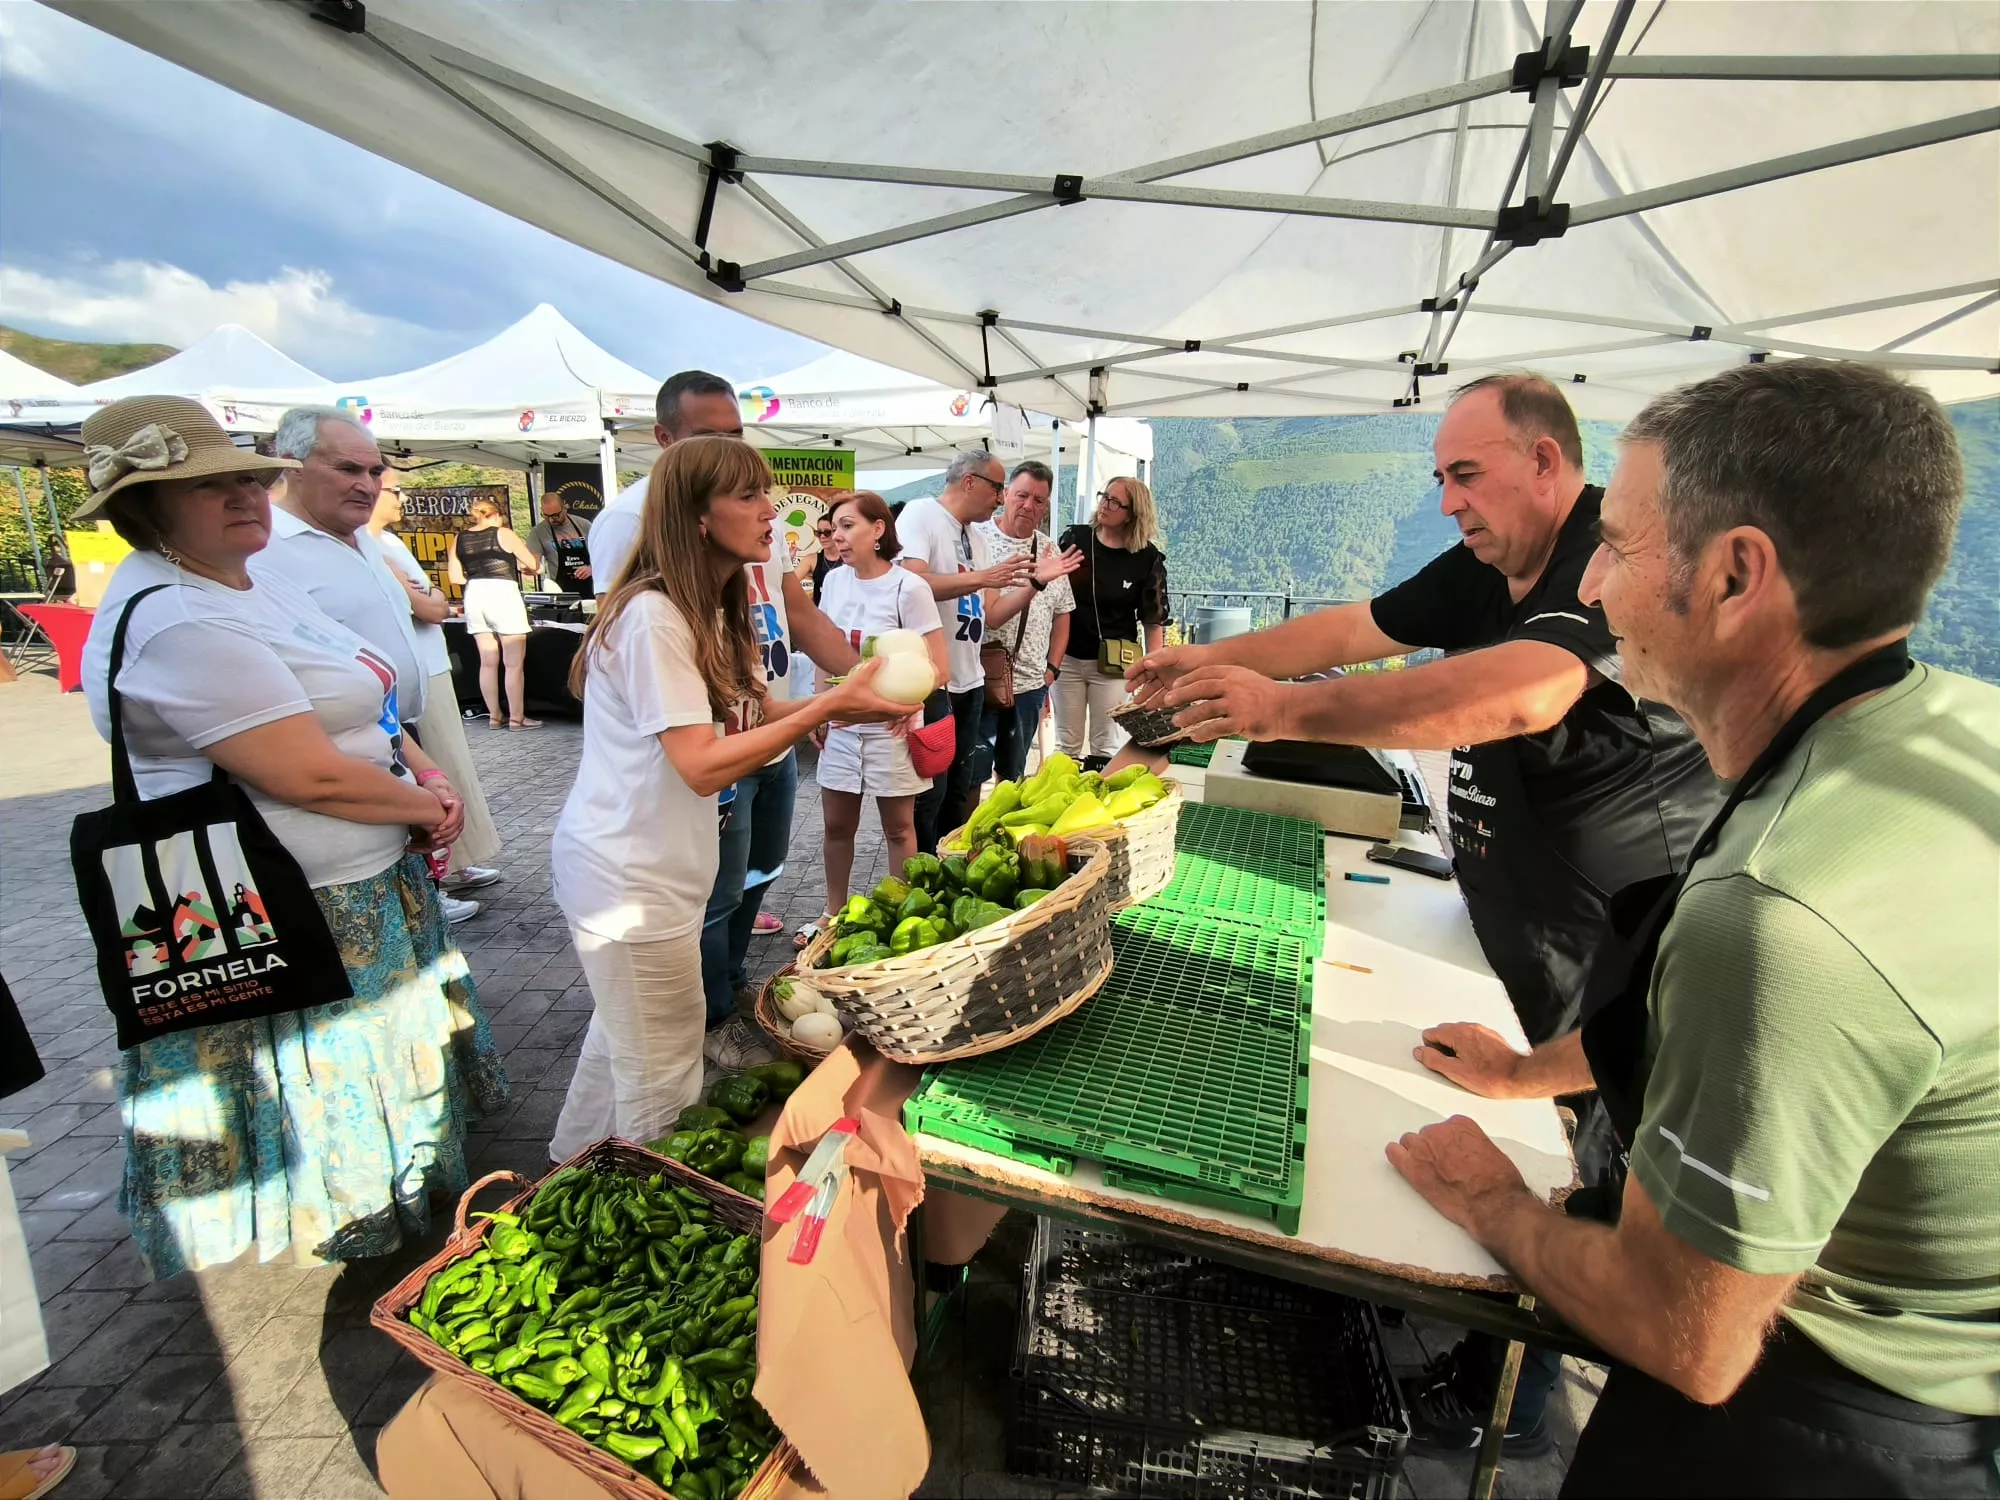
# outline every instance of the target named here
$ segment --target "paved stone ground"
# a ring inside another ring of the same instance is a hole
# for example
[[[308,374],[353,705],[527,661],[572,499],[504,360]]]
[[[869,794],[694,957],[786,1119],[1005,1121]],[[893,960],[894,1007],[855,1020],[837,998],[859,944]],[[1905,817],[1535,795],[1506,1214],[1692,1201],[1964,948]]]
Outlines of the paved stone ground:
[[[39,1085],[0,1102],[0,1126],[26,1130],[34,1145],[8,1159],[48,1329],[52,1368],[0,1400],[0,1450],[56,1440],[79,1447],[78,1468],[60,1489],[61,1500],[111,1495],[163,1500],[200,1496],[333,1500],[381,1495],[372,1475],[375,1435],[425,1377],[422,1368],[366,1325],[373,1300],[440,1245],[446,1224],[396,1257],[339,1268],[232,1266],[147,1284],[115,1203],[122,1163],[115,1083],[117,1056],[67,866],[70,820],[108,799],[108,760],[79,695],[58,696],[49,677],[34,673],[0,690],[0,961],[49,1073]],[[553,721],[538,733],[503,733],[467,726],[505,852],[506,881],[481,893],[483,911],[458,931],[514,1083],[514,1102],[469,1137],[472,1171],[539,1171],[591,1006],[564,925],[549,896],[548,839],[572,776],[581,731]],[[1007,1374],[1025,1228],[1014,1220],[977,1264],[966,1306],[918,1383],[937,1449],[926,1496],[1054,1495],[1057,1491],[1004,1474]],[[824,899],[818,804],[808,765],[802,776],[791,860],[767,905],[791,928],[818,915]],[[1410,1464],[1405,1494],[1463,1495],[1470,1466]],[[1557,1422],[1565,1456],[1591,1394],[1584,1371],[1571,1370]],[[1501,1494],[1553,1494],[1562,1457],[1505,1474]],[[864,819],[853,883],[863,889],[883,872],[883,849],[871,816]],[[759,979],[791,955],[788,935],[757,940],[751,962]],[[1400,1333],[1407,1361],[1421,1353]]]

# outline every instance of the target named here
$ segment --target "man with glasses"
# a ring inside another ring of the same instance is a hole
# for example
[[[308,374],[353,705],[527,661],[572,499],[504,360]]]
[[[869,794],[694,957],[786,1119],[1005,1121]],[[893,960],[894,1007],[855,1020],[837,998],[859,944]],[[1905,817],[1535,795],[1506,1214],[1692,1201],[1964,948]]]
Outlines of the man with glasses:
[[[1004,652],[1011,674],[1011,706],[1000,706],[987,694],[980,733],[1001,780],[1021,777],[1053,684],[1067,649],[1074,602],[1068,575],[1084,560],[1077,548],[1061,553],[1040,528],[1048,517],[1053,476],[1048,466],[1031,459],[1017,466],[1009,478],[999,515],[979,527],[996,562],[1026,558],[1035,570],[1023,584],[995,595],[988,615],[989,649]]]
[[[1007,486],[1002,462],[982,449],[957,452],[947,469],[944,489],[937,498],[923,497],[909,501],[897,521],[903,567],[926,578],[939,605],[946,627],[951,680],[925,707],[926,724],[951,715],[956,729],[956,751],[951,769],[916,799],[916,828],[919,850],[933,852],[940,836],[966,822],[992,765],[991,748],[981,737],[985,687],[979,649],[985,637],[986,591],[1014,588],[1026,580],[1030,568],[1024,556],[994,564],[985,535],[974,526],[991,519]]]
[[[366,530],[380,546],[382,557],[407,596],[422,670],[428,675],[424,714],[408,728],[462,796],[465,807],[464,829],[450,851],[448,872],[439,884],[447,919],[455,923],[475,915],[479,903],[462,898],[464,893],[499,881],[500,870],[490,867],[502,847],[465,736],[442,623],[449,613],[448,601],[392,527],[400,527],[405,516],[401,473],[392,467],[383,474],[380,492]]]

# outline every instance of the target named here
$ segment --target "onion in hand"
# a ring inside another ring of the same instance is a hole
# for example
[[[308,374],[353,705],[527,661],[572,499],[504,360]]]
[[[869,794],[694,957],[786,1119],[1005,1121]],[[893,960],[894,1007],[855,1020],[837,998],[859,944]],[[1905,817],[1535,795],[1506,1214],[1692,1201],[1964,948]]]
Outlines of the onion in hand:
[[[900,652],[888,655],[870,685],[879,696],[893,702],[920,706],[936,688],[937,682],[932,663],[926,651],[920,654]]]

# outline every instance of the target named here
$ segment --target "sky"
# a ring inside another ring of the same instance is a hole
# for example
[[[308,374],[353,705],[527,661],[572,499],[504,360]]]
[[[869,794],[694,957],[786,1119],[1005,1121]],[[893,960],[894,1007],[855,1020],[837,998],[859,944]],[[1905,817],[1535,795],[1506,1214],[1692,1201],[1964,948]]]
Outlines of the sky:
[[[28,0],[0,0],[0,323],[57,338],[191,344],[223,321],[241,323],[319,374],[341,381],[401,371],[474,346],[547,300],[609,352],[658,377],[696,365],[745,381],[790,370],[823,352],[819,346],[653,280]]]

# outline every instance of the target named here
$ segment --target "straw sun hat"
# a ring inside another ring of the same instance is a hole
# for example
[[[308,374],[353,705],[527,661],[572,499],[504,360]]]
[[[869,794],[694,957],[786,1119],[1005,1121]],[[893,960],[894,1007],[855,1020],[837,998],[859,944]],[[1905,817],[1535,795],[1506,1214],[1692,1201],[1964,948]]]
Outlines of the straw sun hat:
[[[193,478],[222,474],[251,473],[267,476],[301,466],[293,459],[268,458],[235,445],[227,432],[197,400],[163,395],[124,398],[90,415],[82,425],[88,481],[93,491],[75,513],[80,519],[98,511],[111,496],[129,485],[165,479]]]

